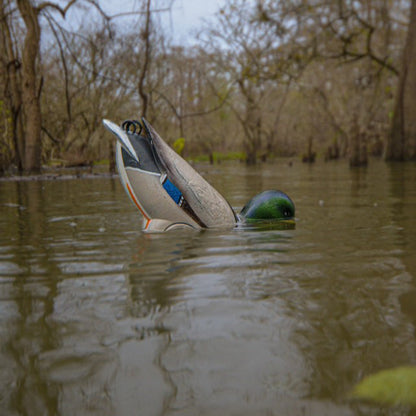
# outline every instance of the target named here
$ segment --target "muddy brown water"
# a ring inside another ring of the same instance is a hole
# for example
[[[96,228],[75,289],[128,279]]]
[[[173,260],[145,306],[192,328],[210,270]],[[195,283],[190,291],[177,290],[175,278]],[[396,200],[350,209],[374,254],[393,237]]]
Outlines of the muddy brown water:
[[[237,211],[258,191],[277,188],[286,191],[296,203],[296,229],[253,229],[195,232],[176,231],[158,235],[142,234],[140,215],[128,199],[117,178],[0,182],[0,415],[182,415],[407,415],[409,410],[353,401],[347,398],[352,387],[365,376],[382,369],[416,364],[416,164],[389,165],[373,160],[368,168],[351,170],[345,162],[312,165],[279,161],[251,168],[233,162],[215,166],[197,165],[198,169],[229,201]]]

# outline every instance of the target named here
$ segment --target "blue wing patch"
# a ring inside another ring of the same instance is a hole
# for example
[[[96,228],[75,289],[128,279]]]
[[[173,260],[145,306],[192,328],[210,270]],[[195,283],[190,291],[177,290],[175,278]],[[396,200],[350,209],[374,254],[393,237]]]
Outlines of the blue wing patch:
[[[168,179],[166,179],[166,180],[163,184],[163,186],[166,191],[176,204],[180,205],[183,199],[182,194],[178,188]]]

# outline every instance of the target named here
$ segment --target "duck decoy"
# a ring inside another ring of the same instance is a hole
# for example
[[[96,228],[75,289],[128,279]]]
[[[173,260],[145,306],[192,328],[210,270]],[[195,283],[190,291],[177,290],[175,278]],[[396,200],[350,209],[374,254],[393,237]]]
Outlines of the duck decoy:
[[[187,162],[169,146],[164,141],[149,123],[143,117],[141,123],[136,120],[127,120],[120,126],[104,118],[103,125],[117,137],[116,152],[116,163],[121,182],[130,198],[144,217],[143,230],[147,232],[162,232],[179,228],[189,228],[197,230],[208,228],[232,228],[239,224],[260,221],[294,220],[295,206],[291,199],[282,191],[265,191],[251,199],[237,216],[223,196],[216,190]]]

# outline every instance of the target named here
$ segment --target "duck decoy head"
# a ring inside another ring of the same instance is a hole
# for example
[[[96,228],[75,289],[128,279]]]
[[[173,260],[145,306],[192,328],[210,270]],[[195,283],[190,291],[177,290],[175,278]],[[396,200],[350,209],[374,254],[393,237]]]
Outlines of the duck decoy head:
[[[275,190],[269,190],[261,193],[252,198],[243,208],[240,213],[239,216],[243,222],[250,223],[269,222],[282,221],[289,222],[294,224],[295,210],[295,206],[293,202],[287,194],[281,191]]]

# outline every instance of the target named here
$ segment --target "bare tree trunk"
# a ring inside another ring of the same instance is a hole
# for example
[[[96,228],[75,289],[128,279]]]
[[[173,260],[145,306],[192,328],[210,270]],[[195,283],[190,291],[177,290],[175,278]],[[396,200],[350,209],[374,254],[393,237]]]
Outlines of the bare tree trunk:
[[[351,167],[367,166],[368,162],[367,145],[367,137],[365,132],[361,130],[358,121],[358,117],[359,116],[355,115],[352,122],[352,128],[350,134],[349,159],[349,163]]]
[[[246,118],[246,122],[244,128],[245,136],[244,145],[246,153],[246,165],[255,165],[257,162],[257,151],[260,150],[259,142],[261,141],[259,129],[260,124],[260,120],[256,116],[258,115],[254,112],[247,111]]]
[[[308,140],[307,153],[302,156],[302,162],[305,163],[309,163],[311,164],[315,162],[316,154],[317,153],[313,151],[313,137],[309,135]]]
[[[17,0],[18,7],[26,27],[26,32],[22,56],[22,107],[25,119],[25,149],[23,163],[23,170],[26,172],[39,172],[41,167],[41,112],[40,105],[39,88],[36,69],[36,63],[39,52],[40,38],[41,31],[38,18],[38,10],[31,4],[30,0]]]
[[[359,167],[368,165],[367,144],[367,140],[365,132],[358,132],[351,137],[351,145],[350,152],[349,163],[351,167]]]
[[[145,82],[150,63],[150,54],[151,50],[150,41],[150,35],[151,13],[150,9],[151,5],[151,0],[147,0],[146,7],[146,16],[145,27],[142,33],[142,37],[145,42],[144,60],[139,80],[138,88],[142,103],[142,116],[147,118],[148,100],[148,95],[145,89]]]
[[[4,3],[0,2],[0,17],[1,37],[4,60],[4,69],[3,76],[5,77],[4,84],[5,88],[4,93],[11,116],[12,137],[15,149],[15,162],[20,173],[23,169],[24,145],[21,105],[21,91],[19,87],[19,70],[21,64],[14,53],[12,34],[9,25],[8,18],[4,12]]]
[[[113,174],[114,173],[116,172],[115,153],[114,150],[114,145],[113,140],[111,140],[108,145],[109,155],[109,173]]]
[[[400,75],[395,107],[390,133],[388,137],[384,156],[387,161],[393,161],[416,160],[416,56],[416,0],[412,0],[410,17],[407,36],[403,54],[403,58],[402,67]]]
[[[246,87],[243,79],[239,79],[237,83],[242,94],[246,102],[246,108],[244,117],[242,117],[237,109],[232,104],[230,107],[236,116],[242,127],[245,135],[244,146],[246,153],[246,165],[255,165],[257,162],[257,153],[261,150],[262,138],[262,131],[261,127],[262,123],[262,114],[258,103],[255,99],[255,95],[252,90],[251,86]]]

